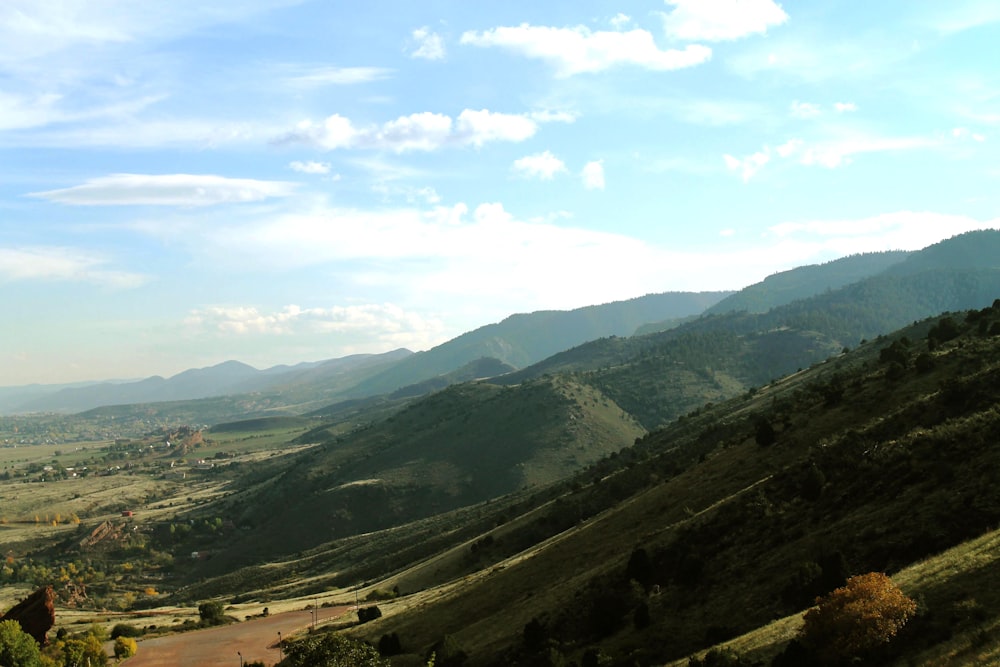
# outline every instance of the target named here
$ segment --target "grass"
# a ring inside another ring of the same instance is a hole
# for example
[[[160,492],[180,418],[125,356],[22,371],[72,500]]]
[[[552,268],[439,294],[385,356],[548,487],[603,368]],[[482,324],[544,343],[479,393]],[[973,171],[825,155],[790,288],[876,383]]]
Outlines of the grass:
[[[900,663],[915,667],[966,667],[997,664],[1000,659],[1000,538],[1000,530],[995,530],[910,566],[892,575],[893,581],[909,596],[920,601],[923,614],[933,610],[939,615],[953,617],[965,610],[973,618],[950,638],[905,656]],[[766,664],[796,636],[802,625],[802,614],[796,612],[720,645],[733,650],[750,661],[762,661]],[[689,661],[685,658],[667,663],[668,667],[686,667]],[[705,651],[699,651],[697,656],[703,658]]]

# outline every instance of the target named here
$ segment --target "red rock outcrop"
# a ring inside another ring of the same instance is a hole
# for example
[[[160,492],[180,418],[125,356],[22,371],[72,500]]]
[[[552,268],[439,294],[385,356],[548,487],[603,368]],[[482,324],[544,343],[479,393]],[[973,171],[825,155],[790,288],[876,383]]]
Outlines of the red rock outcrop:
[[[14,620],[19,623],[23,631],[29,634],[42,646],[47,642],[47,633],[53,626],[55,622],[55,614],[54,605],[55,595],[52,587],[48,586],[39,589],[13,607],[0,617],[0,621]]]

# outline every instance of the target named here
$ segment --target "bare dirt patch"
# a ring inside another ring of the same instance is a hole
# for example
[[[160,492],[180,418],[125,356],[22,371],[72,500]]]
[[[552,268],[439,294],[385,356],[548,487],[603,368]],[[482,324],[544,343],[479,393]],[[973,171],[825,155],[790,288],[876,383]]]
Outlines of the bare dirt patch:
[[[137,655],[127,661],[128,667],[211,667],[228,664],[239,665],[241,656],[243,662],[261,661],[268,665],[276,664],[279,660],[278,637],[287,638],[310,627],[313,623],[312,610],[298,610],[255,619],[226,626],[143,640],[139,642]],[[353,611],[353,606],[319,608],[317,624],[323,624]]]

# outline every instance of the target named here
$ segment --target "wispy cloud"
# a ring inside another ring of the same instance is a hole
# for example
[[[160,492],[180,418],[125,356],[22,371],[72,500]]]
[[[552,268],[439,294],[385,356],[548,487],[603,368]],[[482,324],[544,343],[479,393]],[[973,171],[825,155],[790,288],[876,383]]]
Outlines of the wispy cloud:
[[[386,79],[392,75],[393,70],[379,67],[349,67],[296,65],[281,67],[281,76],[287,84],[295,87],[310,88],[332,85],[356,85]]]
[[[750,35],[764,33],[770,28],[785,23],[789,18],[780,5],[770,0],[665,0],[672,10],[663,14],[665,30],[672,37],[684,40],[724,41],[738,39]]]
[[[965,216],[944,214],[927,211],[899,211],[875,216],[853,219],[810,220],[799,222],[787,222],[772,226],[769,231],[778,239],[787,240],[794,239],[800,243],[813,243],[822,245],[828,252],[841,255],[890,249],[911,250],[921,249],[946,238],[974,230],[1000,228],[1000,218],[984,221]]]
[[[536,178],[542,180],[552,180],[556,174],[567,172],[565,163],[547,150],[546,151],[522,157],[514,161],[512,168],[516,173],[529,178]]]
[[[289,335],[303,329],[322,332],[364,331],[376,335],[381,332],[435,328],[440,324],[430,322],[393,304],[371,304],[344,306],[303,308],[293,304],[276,311],[263,310],[255,306],[209,306],[192,311],[186,319],[186,324],[225,334],[247,335],[252,334]]]
[[[555,65],[557,76],[568,77],[578,74],[599,72],[618,66],[634,66],[652,70],[665,71],[681,69],[698,65],[710,59],[712,52],[710,48],[700,45],[688,45],[682,49],[659,49],[649,31],[634,29],[626,32],[612,31],[592,31],[584,26],[560,28],[522,24],[520,26],[498,27],[480,32],[472,31],[465,32],[460,39],[461,44],[483,47],[501,47],[531,58],[541,59]]]
[[[147,282],[147,277],[136,273],[107,269],[108,260],[90,251],[64,247],[35,246],[33,247],[0,247],[0,281],[39,281],[81,282],[119,289],[135,288]]]
[[[454,119],[445,114],[425,112],[403,116],[378,126],[356,127],[351,120],[338,114],[331,115],[321,122],[302,121],[295,129],[279,138],[279,143],[298,142],[311,144],[327,150],[346,149],[364,149],[387,150],[399,153],[410,151],[433,151],[448,147],[480,147],[487,143],[498,141],[521,142],[537,133],[538,123],[529,115],[511,114],[482,110],[465,109]]]
[[[273,197],[286,197],[293,194],[296,184],[288,182],[229,178],[213,175],[172,174],[166,175],[124,174],[113,175],[91,179],[83,184],[67,188],[33,193],[29,196],[72,205],[89,206],[142,205],[202,206],[226,203],[253,202]]]

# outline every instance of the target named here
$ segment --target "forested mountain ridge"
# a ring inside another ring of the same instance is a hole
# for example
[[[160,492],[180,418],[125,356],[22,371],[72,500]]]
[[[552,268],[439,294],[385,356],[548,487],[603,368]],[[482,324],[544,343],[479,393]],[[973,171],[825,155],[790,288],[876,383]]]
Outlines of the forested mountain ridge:
[[[627,300],[563,311],[543,311],[511,315],[498,323],[487,325],[461,335],[428,351],[419,353],[354,388],[352,392],[360,396],[392,392],[401,387],[449,372],[481,356],[495,358],[516,368],[521,368],[576,345],[602,337],[631,335],[642,324],[667,318],[681,318],[699,314],[731,292],[665,292]]]
[[[807,298],[830,291],[881,273],[905,260],[912,253],[905,251],[890,251],[853,255],[821,264],[804,266],[774,274],[755,284],[744,288],[706,309],[705,314],[723,314],[734,311],[745,311],[751,313],[763,313],[796,300]]]

